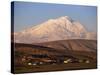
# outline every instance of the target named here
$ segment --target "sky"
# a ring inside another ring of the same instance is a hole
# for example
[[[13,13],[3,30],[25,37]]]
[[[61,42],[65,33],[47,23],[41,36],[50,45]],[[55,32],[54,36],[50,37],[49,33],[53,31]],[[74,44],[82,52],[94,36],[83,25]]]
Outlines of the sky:
[[[58,4],[42,3],[26,2],[14,2],[14,31],[17,32],[24,30],[25,28],[29,28],[36,25],[40,24],[50,19],[58,18],[64,16],[68,16],[73,19],[73,20],[78,21],[83,25],[84,25],[84,26],[88,31],[92,31],[97,32],[97,8],[96,6],[92,6],[74,5],[62,4]]]

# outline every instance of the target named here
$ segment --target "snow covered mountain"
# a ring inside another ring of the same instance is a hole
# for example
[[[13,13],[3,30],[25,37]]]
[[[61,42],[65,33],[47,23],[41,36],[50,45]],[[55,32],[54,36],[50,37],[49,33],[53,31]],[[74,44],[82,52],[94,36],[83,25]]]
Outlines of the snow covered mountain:
[[[96,34],[92,32],[88,32],[82,24],[78,22],[73,20],[67,16],[63,16],[65,17],[61,17],[56,19],[51,19],[39,25],[34,26],[28,29],[22,30],[24,31],[14,33],[14,38],[15,42],[20,43],[38,43],[52,41],[60,40],[73,39],[96,39]]]

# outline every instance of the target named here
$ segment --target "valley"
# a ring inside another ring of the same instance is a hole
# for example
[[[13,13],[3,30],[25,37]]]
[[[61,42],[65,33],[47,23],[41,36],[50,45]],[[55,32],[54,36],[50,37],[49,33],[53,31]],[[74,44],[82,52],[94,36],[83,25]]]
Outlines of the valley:
[[[25,72],[29,72],[33,71],[32,72],[42,71],[46,70],[44,71],[60,70],[73,69],[71,70],[76,69],[83,69],[88,68],[86,69],[92,68],[96,68],[97,59],[96,44],[96,40],[82,40],[78,39],[80,40],[73,39],[75,40],[64,40],[48,42],[40,43],[27,44],[21,43],[15,43],[15,61],[14,59],[15,67],[16,74],[17,72],[20,73]],[[79,43],[80,41],[80,45]],[[45,69],[42,69],[43,68]]]

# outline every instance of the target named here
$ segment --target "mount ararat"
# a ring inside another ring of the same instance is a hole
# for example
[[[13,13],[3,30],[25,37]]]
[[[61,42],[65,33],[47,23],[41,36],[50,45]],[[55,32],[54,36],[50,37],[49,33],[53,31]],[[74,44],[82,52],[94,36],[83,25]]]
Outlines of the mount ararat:
[[[75,21],[69,17],[67,16],[62,16],[64,17],[60,17],[55,19],[50,19],[47,21],[43,23],[32,27],[21,31],[19,32],[15,32],[14,35],[14,41],[17,43],[31,43],[29,44],[34,43],[39,43],[53,41],[63,40],[76,39],[85,39],[92,40],[96,40],[96,33],[94,32],[90,32],[79,22]]]

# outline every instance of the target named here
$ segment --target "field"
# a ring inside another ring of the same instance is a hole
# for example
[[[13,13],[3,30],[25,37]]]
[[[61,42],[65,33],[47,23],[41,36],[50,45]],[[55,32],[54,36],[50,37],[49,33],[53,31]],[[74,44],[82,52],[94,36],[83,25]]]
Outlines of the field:
[[[67,64],[59,64],[45,65],[41,65],[31,66],[25,65],[22,67],[16,67],[15,69],[15,73],[23,73],[34,72],[38,72],[51,71],[57,71],[70,70],[74,70],[87,69],[95,69],[96,67],[96,63],[69,63]]]

